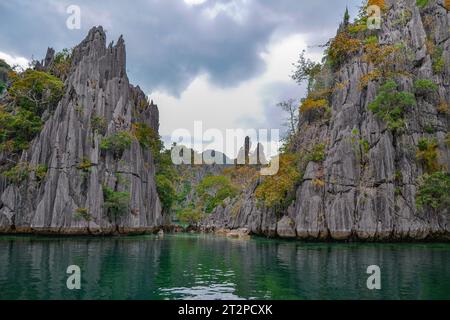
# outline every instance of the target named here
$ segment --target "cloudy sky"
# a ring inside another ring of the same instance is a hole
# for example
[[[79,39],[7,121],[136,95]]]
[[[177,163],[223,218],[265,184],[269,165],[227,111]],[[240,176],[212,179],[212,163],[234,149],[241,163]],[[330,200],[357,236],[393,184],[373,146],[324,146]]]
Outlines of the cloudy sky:
[[[306,49],[311,59],[320,60],[323,52],[318,46],[333,37],[347,5],[353,18],[362,0],[144,0],[123,1],[53,0],[0,0],[0,57],[11,63],[26,64],[27,60],[42,58],[49,45],[57,50],[72,47],[82,40],[93,25],[101,25],[106,29],[109,40],[114,41],[123,33],[127,47],[127,70],[132,83],[141,87],[158,104],[160,111],[161,135],[167,139],[175,129],[184,128],[192,131],[195,120],[202,120],[204,129],[215,128],[220,130],[240,128],[279,128],[283,117],[275,106],[277,102],[290,98],[300,99],[305,91],[291,80],[292,65],[302,50]],[[67,9],[72,4],[81,8],[81,30],[71,30],[66,27]]]

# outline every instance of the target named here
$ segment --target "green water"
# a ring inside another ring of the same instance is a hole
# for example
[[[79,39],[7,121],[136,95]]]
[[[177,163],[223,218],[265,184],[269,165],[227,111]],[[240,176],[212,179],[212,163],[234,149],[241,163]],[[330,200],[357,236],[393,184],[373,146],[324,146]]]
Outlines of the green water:
[[[167,235],[160,239],[154,236],[115,238],[49,238],[27,237],[0,237],[0,299],[450,299],[450,244],[317,244],[261,239],[257,238],[246,241],[235,240],[209,235]],[[69,265],[78,265],[81,269],[81,291],[71,291],[66,288],[66,270]],[[378,265],[381,269],[381,290],[369,291],[366,285],[367,277],[366,270],[369,265]]]

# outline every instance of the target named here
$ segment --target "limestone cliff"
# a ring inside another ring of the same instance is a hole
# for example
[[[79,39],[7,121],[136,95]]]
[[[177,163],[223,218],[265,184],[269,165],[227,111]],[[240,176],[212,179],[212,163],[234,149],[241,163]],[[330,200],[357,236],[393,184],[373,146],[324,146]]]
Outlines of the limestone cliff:
[[[302,170],[303,178],[295,194],[295,200],[289,208],[282,212],[256,206],[254,191],[259,182],[246,192],[245,200],[237,212],[232,210],[232,206],[219,207],[202,225],[207,228],[250,228],[251,233],[302,239],[328,239],[343,240],[347,239],[380,240],[411,239],[450,239],[450,214],[448,206],[435,210],[418,209],[416,205],[417,181],[426,171],[424,164],[417,160],[416,149],[420,139],[435,139],[439,165],[448,172],[450,157],[448,142],[449,120],[448,106],[450,101],[450,15],[443,0],[430,0],[425,6],[418,6],[415,0],[386,1],[381,29],[375,33],[380,46],[396,46],[399,53],[396,57],[386,56],[390,67],[395,73],[395,79],[400,91],[415,93],[416,104],[404,111],[404,129],[400,131],[389,130],[386,123],[370,110],[369,105],[376,99],[383,82],[375,77],[369,78],[366,87],[360,82],[377,67],[365,55],[363,48],[358,49],[334,70],[329,80],[335,88],[330,95],[329,116],[314,121],[304,118],[300,121],[299,128],[292,151],[301,154],[319,144],[325,145],[323,161],[308,161]],[[416,79],[425,79],[438,85],[434,93],[425,95],[418,93],[414,87]]]
[[[159,119],[157,106],[149,103],[140,88],[130,85],[126,72],[126,56],[124,40],[120,38],[117,43],[106,46],[106,35],[101,27],[94,27],[81,43],[73,49],[69,73],[64,77],[64,93],[55,110],[47,112],[45,126],[28,149],[22,152],[19,161],[29,168],[46,167],[45,177],[38,179],[32,169],[27,178],[19,183],[13,183],[0,176],[0,232],[32,233],[101,234],[139,232],[151,231],[162,223],[161,208],[155,185],[155,169],[154,158],[149,148],[145,148],[130,134],[136,125],[142,124],[158,133]],[[121,132],[127,145],[119,151],[104,144],[111,137],[119,137]],[[54,59],[54,51],[49,49],[46,59],[35,68],[44,70],[50,68]],[[0,159],[5,160],[7,156],[2,152]]]

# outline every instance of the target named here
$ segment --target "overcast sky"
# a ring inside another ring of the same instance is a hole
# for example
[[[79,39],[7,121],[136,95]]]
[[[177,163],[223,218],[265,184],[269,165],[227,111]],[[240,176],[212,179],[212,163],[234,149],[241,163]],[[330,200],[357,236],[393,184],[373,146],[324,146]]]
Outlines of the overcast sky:
[[[117,39],[122,33],[127,47],[127,70],[132,83],[139,86],[158,104],[160,111],[161,135],[168,138],[175,129],[182,128],[193,130],[194,120],[202,120],[204,129],[215,128],[221,130],[239,128],[279,128],[283,117],[275,106],[277,102],[290,98],[300,99],[305,91],[290,79],[293,64],[302,50],[306,49],[310,57],[317,60],[321,59],[322,49],[317,46],[334,36],[347,5],[353,18],[362,0],[135,0],[131,1],[45,0],[0,0],[0,57],[11,63],[23,64],[32,58],[41,59],[49,46],[59,50],[72,47],[81,41],[93,25],[101,25],[106,29],[109,42]],[[71,30],[66,27],[67,9],[71,5],[78,5],[81,10],[81,30]]]

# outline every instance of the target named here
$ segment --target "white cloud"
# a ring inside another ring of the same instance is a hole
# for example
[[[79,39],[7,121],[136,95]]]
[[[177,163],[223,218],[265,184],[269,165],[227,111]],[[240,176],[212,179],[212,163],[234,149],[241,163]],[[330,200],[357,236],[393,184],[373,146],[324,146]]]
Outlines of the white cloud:
[[[267,99],[274,99],[273,92],[266,92],[273,84],[289,86],[293,86],[293,82],[289,77],[292,71],[292,65],[297,59],[299,52],[306,48],[306,44],[301,34],[296,34],[277,41],[272,41],[269,45],[267,51],[260,54],[266,65],[266,70],[262,76],[242,83],[238,86],[233,88],[222,88],[213,85],[207,74],[199,75],[178,98],[161,91],[153,92],[150,97],[159,105],[161,122],[160,135],[165,136],[170,136],[174,130],[183,128],[193,132],[194,121],[203,121],[203,131],[213,128],[218,129],[225,135],[226,129],[241,129],[259,128],[263,125],[272,122],[267,117],[265,110]],[[299,87],[298,95],[302,94]],[[277,101],[273,101],[274,108]],[[235,156],[228,153],[230,157]],[[223,152],[226,150],[217,150]]]
[[[26,69],[28,66],[30,61],[27,59],[23,57],[19,57],[10,55],[6,53],[0,51],[0,59],[4,60],[7,63],[11,66],[14,67],[14,66],[18,66],[23,69]]]
[[[184,0],[185,3],[192,6],[196,5],[200,5],[206,2],[208,0]]]
[[[215,18],[221,14],[226,14],[237,22],[242,24],[248,16],[248,6],[249,0],[236,0],[228,3],[216,3],[213,7],[207,8],[203,11],[206,16],[211,19]]]

